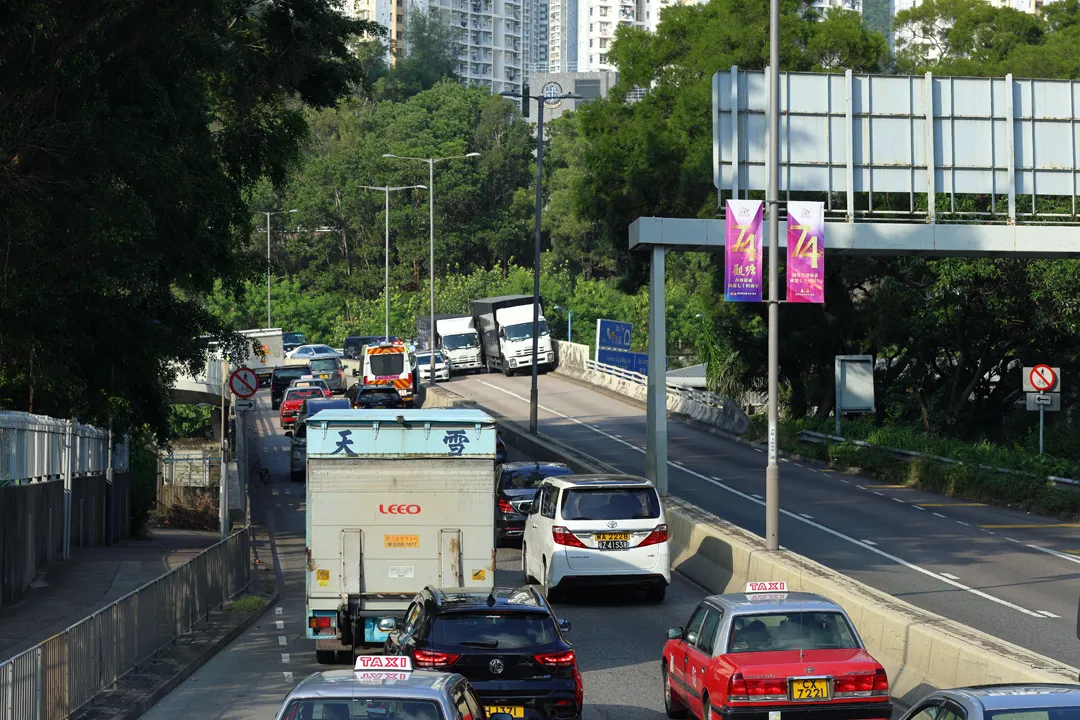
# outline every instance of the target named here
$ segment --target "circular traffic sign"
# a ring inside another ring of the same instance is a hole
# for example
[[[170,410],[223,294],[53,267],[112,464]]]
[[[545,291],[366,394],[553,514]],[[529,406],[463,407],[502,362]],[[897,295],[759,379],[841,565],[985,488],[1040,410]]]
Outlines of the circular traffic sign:
[[[240,367],[232,373],[229,379],[229,386],[232,393],[241,398],[246,399],[254,396],[259,385],[257,376],[254,371],[246,367]]]
[[[1057,379],[1053,369],[1049,365],[1041,364],[1033,367],[1030,372],[1029,379],[1032,386],[1038,391],[1046,391],[1051,389],[1056,383]]]

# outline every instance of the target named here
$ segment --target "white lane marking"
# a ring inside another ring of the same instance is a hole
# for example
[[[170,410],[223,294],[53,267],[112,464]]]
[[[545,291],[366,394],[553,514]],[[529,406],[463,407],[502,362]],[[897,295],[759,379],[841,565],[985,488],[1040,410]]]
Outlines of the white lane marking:
[[[813,516],[808,514],[799,514],[800,517],[808,519],[813,519]]]
[[[723,482],[723,479],[719,477],[713,475],[711,479],[716,481],[719,482]]]
[[[884,497],[884,493],[883,493],[879,491],[874,491],[874,494],[880,496]]]
[[[283,671],[284,680],[291,683],[294,682],[294,677],[292,671]]]
[[[946,518],[946,516],[942,514],[937,512],[933,512],[932,514],[940,518]]]
[[[283,611],[282,607],[278,606],[276,607],[275,608],[275,615],[282,615]]]
[[[894,497],[893,496],[892,500],[899,503],[903,503],[906,502],[900,499],[901,498]]]
[[[284,664],[290,664],[291,662],[290,654],[288,653],[281,653],[281,662]]]
[[[680,461],[671,461],[672,464],[682,467],[683,465],[684,464]]]
[[[1020,543],[1020,541],[1013,538],[1010,538],[1006,537],[1005,539],[1011,542],[1018,543]]]
[[[863,539],[861,542],[873,547],[877,547],[877,543],[873,541],[867,539]]]
[[[944,577],[954,580],[959,580],[960,578],[959,577],[949,573],[945,573],[943,572],[940,574]]]
[[[958,582],[943,577],[938,573],[916,565],[845,534],[781,508],[780,513],[838,538],[858,546],[918,573],[937,579],[944,583],[970,593],[974,595],[1033,617],[1044,617],[1037,613]],[[683,471],[739,497],[763,506],[765,500],[759,495],[751,495],[708,477],[688,468],[682,468]],[[528,404],[528,399],[518,394],[484,381],[479,382],[484,385],[516,398]],[[538,404],[538,408],[583,426],[588,427],[582,421]],[[643,452],[645,451],[613,436],[605,431],[597,430],[596,432],[623,445]]]
[[[961,521],[956,521],[957,523],[962,525],[963,526],[970,526],[969,523],[968,523]]]
[[[850,484],[852,483],[848,480],[841,478],[839,478],[842,483],[846,484]]]
[[[614,437],[619,438],[621,439],[623,436],[616,434],[615,433]]]
[[[992,531],[986,530],[983,531],[991,535],[996,535],[996,533]]]
[[[600,429],[599,426],[590,424],[589,427],[595,430],[599,430]]]
[[[864,486],[860,485],[856,485],[857,488],[861,490],[866,490],[866,488]]]
[[[1041,546],[1030,544],[1027,545],[1027,547],[1052,555],[1056,556],[1074,563],[1080,564],[1080,557],[1074,556]]]
[[[1060,618],[1060,616],[1053,613],[1049,611],[1042,610],[1037,612],[1047,617],[1052,618]]]
[[[791,462],[789,459],[785,458],[780,458],[781,461],[784,462],[790,463]]]
[[[802,464],[798,463],[792,463],[797,467],[798,467],[802,468],[803,466]]]
[[[925,508],[922,507],[917,505],[913,505],[910,507],[914,507],[917,510],[921,511],[925,511]]]
[[[276,628],[279,630],[284,630],[284,621],[282,620],[277,620],[276,623]]]
[[[758,448],[754,448],[755,451],[761,453],[765,452],[762,449]]]
[[[287,646],[288,642],[286,637],[284,636],[278,636],[278,644],[281,646]]]

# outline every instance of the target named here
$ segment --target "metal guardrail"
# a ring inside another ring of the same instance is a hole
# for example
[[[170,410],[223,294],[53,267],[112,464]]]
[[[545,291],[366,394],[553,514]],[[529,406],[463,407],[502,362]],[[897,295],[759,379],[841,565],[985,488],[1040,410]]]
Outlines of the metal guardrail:
[[[160,455],[162,483],[168,485],[203,487],[217,486],[220,482],[221,454],[218,452],[212,455],[204,453],[172,453]]]
[[[75,477],[105,474],[109,464],[109,444],[111,435],[108,430],[74,421],[15,411],[0,411],[0,485],[22,484],[37,481],[59,479],[68,471]],[[128,467],[128,446],[126,440],[113,438],[112,466],[115,471],[126,471]]]
[[[98,693],[175,641],[211,612],[243,591],[250,583],[249,528],[244,528],[161,577],[145,585],[36,646],[0,664],[0,720],[64,720],[88,702]]]
[[[969,463],[951,458],[921,452],[883,446],[813,431],[801,430],[798,435],[800,440],[817,444],[826,444],[830,442],[849,443],[859,447],[882,450],[907,459],[913,459],[919,457],[925,457],[948,464],[964,465]],[[1023,475],[1029,477],[1040,477],[1034,473],[976,463],[977,468],[1005,474]],[[1080,488],[1080,480],[1049,475],[1045,477],[1056,485]]]
[[[584,362],[585,369],[607,374],[629,382],[644,386],[648,385],[648,379],[646,375],[614,366],[597,362],[585,357]],[[724,409],[726,401],[724,397],[707,391],[685,388],[666,383],[667,393],[673,393],[703,405]]]

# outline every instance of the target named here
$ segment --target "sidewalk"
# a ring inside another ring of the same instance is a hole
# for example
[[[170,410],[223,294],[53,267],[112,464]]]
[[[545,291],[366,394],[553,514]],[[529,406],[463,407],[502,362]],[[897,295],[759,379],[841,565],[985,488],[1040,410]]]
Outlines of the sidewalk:
[[[0,662],[20,653],[181,564],[219,540],[218,533],[156,528],[151,530],[151,537],[132,539],[114,546],[91,548],[72,548],[71,560],[54,562],[17,603],[0,608]]]

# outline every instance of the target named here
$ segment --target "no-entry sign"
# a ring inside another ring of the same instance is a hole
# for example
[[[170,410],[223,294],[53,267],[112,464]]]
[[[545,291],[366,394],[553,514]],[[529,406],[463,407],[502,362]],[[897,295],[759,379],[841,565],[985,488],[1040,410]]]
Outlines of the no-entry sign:
[[[246,399],[254,396],[259,385],[257,376],[254,371],[246,367],[241,367],[234,371],[229,378],[229,387],[233,394],[241,398]]]
[[[1056,370],[1045,364],[1040,364],[1026,370],[1026,378],[1030,386],[1034,392],[1050,392],[1057,389],[1058,378]]]

